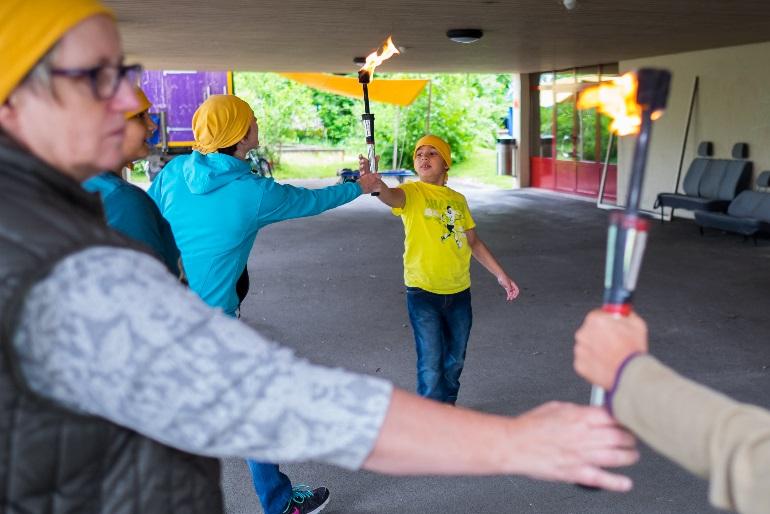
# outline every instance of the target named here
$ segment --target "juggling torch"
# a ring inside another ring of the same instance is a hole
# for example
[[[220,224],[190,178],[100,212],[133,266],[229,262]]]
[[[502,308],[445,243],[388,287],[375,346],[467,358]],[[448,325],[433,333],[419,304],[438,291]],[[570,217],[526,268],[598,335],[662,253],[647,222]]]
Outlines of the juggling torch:
[[[610,84],[604,84],[587,89],[581,95],[578,102],[578,109],[595,108],[613,118],[610,129],[621,135],[638,134],[633,158],[625,210],[612,212],[609,220],[605,274],[603,310],[619,316],[628,316],[632,309],[632,300],[647,240],[648,221],[638,213],[653,121],[661,116],[666,106],[671,76],[667,70],[646,68],[623,75]],[[591,405],[603,405],[605,401],[605,390],[593,385],[590,400]]]
[[[365,111],[361,117],[365,133],[365,139],[367,146],[367,156],[369,161],[370,171],[373,173],[377,171],[375,143],[375,127],[374,122],[375,118],[370,109],[368,85],[373,78],[375,68],[393,55],[400,53],[389,36],[382,48],[382,52],[377,51],[373,52],[367,56],[365,64],[358,72],[358,80],[362,85]],[[378,196],[380,192],[372,192],[371,196]]]

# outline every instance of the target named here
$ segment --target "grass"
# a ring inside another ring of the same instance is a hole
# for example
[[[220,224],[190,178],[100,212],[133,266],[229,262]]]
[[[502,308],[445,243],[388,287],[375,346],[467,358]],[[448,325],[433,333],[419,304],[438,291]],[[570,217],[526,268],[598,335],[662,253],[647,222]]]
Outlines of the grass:
[[[274,177],[278,180],[324,178],[336,178],[338,169],[345,168],[358,169],[357,154],[349,151],[343,155],[338,152],[330,152],[308,153],[298,152],[296,153],[283,153],[280,164],[274,172]],[[450,178],[456,178],[493,187],[509,189],[513,187],[513,179],[509,176],[497,176],[496,171],[496,150],[482,148],[477,150],[463,162],[450,169]],[[137,166],[131,176],[131,182],[147,182],[147,176],[141,171],[141,167]]]
[[[477,150],[463,162],[450,169],[450,178],[455,177],[470,181],[500,188],[511,189],[513,186],[513,180],[511,176],[500,176],[496,175],[497,158],[495,150],[481,148]]]
[[[355,155],[351,154],[353,158],[341,160],[339,154],[284,154],[280,165],[273,174],[277,180],[287,179],[318,178],[336,177],[337,169],[346,168],[357,169],[358,165]],[[455,177],[489,186],[510,189],[513,185],[513,179],[509,176],[496,176],[496,151],[489,149],[479,149],[467,159],[450,170],[450,177]]]
[[[132,170],[129,180],[133,183],[144,182],[148,182],[148,178],[144,171],[138,170],[136,168]]]
[[[358,169],[357,154],[346,153],[343,159],[339,153],[296,153],[283,153],[280,164],[274,171],[274,178],[279,180],[292,179],[327,178],[336,178],[338,170],[342,168]]]

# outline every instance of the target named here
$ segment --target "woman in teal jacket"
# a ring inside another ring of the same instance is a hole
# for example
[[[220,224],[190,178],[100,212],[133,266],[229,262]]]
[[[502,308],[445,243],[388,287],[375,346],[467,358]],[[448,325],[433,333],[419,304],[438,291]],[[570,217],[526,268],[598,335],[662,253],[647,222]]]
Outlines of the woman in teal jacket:
[[[106,220],[108,225],[129,238],[147,245],[161,259],[172,274],[184,281],[183,269],[180,263],[180,253],[175,243],[170,226],[162,216],[158,208],[144,190],[128,182],[121,177],[123,166],[115,170],[104,172],[83,182],[81,186],[88,191],[99,194],[102,201]],[[127,123],[124,141],[122,147],[127,168],[133,161],[145,158],[149,153],[148,139],[157,128],[155,124],[148,114],[151,104],[142,90],[136,86],[135,91],[139,105],[135,110],[125,113]]]
[[[247,103],[233,95],[213,95],[202,104],[193,117],[193,127],[196,143],[193,153],[175,158],[165,166],[148,191],[170,224],[180,251],[190,287],[209,305],[222,308],[226,314],[237,317],[240,303],[236,290],[236,282],[244,270],[257,233],[262,227],[279,221],[315,215],[352,201],[363,193],[370,193],[379,180],[374,174],[364,174],[358,183],[346,183],[319,189],[306,189],[283,184],[252,174],[250,166],[245,159],[248,151],[258,146],[258,126],[252,110]],[[320,512],[328,502],[329,491],[322,487],[312,491],[303,487],[292,488],[289,479],[279,471],[277,465],[248,461],[254,484],[266,514],[306,514]]]
[[[235,290],[235,283],[245,267],[257,233],[262,227],[279,221],[315,215],[352,201],[364,192],[369,192],[376,181],[364,176],[359,183],[347,183],[319,189],[306,189],[283,184],[253,174],[245,157],[249,150],[258,146],[258,127],[250,107],[237,97],[230,95],[212,95],[196,112],[193,122],[197,148],[190,154],[177,157],[167,164],[154,181],[148,192],[158,205],[164,217],[170,222],[191,287],[210,305],[220,307],[231,316],[236,316],[239,303]],[[246,124],[239,119],[247,116]],[[218,115],[224,120],[215,120]]]

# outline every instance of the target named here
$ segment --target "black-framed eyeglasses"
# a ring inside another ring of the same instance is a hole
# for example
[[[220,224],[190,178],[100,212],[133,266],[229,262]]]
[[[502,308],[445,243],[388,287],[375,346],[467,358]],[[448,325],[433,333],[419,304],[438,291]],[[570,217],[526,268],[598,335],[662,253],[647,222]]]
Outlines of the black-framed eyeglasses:
[[[143,68],[140,64],[126,65],[121,64],[117,65],[106,64],[90,68],[50,68],[51,75],[78,79],[87,78],[90,82],[93,94],[98,100],[108,100],[114,97],[120,85],[121,81],[125,79],[133,86],[138,86]]]

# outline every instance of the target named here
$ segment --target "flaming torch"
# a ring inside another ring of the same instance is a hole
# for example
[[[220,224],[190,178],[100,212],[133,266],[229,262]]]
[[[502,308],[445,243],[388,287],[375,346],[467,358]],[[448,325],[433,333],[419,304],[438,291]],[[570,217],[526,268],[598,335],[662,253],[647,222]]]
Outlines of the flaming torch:
[[[376,50],[367,56],[365,64],[358,72],[358,80],[362,85],[365,111],[361,117],[364,128],[367,147],[367,154],[371,173],[377,172],[375,142],[374,116],[370,111],[368,85],[373,78],[374,72],[377,66],[395,54],[400,53],[389,35],[380,52]],[[378,196],[379,192],[372,192],[371,196]]]
[[[632,311],[632,301],[647,239],[648,221],[639,215],[639,206],[648,152],[652,122],[661,116],[666,106],[671,75],[667,70],[655,69],[641,69],[636,72],[627,73],[609,84],[603,84],[584,90],[578,101],[578,109],[595,108],[613,119],[610,129],[621,135],[637,134],[625,210],[611,213],[609,222],[605,273],[603,310],[619,316],[627,316]],[[590,404],[603,406],[605,399],[605,391],[593,385]]]

